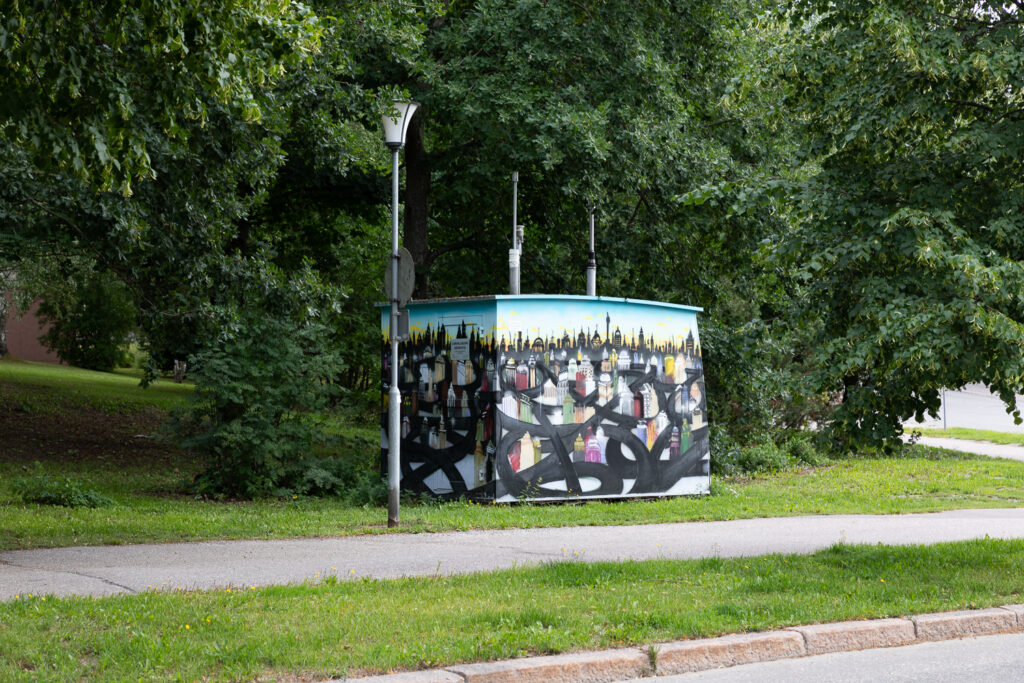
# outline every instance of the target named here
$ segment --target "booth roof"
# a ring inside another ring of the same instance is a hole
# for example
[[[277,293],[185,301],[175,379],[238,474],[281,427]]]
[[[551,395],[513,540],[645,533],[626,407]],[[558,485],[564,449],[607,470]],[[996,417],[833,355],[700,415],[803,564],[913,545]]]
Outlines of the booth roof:
[[[626,303],[660,307],[703,313],[704,308],[687,305],[656,301],[618,297],[553,294],[523,294],[521,295],[485,295],[415,300],[410,301],[407,307],[412,306],[470,302],[479,301],[561,300]],[[376,307],[385,307],[390,306],[388,302],[377,302]]]

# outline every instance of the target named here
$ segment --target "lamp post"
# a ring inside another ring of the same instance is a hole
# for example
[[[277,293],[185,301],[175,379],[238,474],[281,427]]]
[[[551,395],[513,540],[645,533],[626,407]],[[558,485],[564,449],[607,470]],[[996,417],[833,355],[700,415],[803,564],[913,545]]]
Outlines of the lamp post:
[[[392,290],[389,294],[391,307],[390,324],[391,350],[391,372],[388,410],[389,416],[388,442],[389,446],[388,461],[388,527],[397,526],[399,519],[400,448],[400,413],[401,397],[398,385],[398,363],[399,269],[398,205],[399,179],[399,153],[405,143],[406,135],[411,118],[419,105],[415,102],[408,102],[395,100],[390,111],[381,116],[385,143],[392,152],[392,231],[391,278]]]

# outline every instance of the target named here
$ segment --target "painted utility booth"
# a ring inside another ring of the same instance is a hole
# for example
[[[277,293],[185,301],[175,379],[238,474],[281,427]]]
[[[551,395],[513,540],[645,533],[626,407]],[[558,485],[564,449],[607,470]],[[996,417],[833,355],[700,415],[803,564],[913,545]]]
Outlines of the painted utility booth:
[[[498,501],[641,497],[708,493],[710,489],[708,433],[700,341],[696,317],[699,308],[648,301],[578,296],[520,295],[415,301],[409,304],[409,340],[399,343],[399,386],[401,393],[401,485],[404,490]],[[382,309],[383,355],[382,468],[387,464],[387,410],[391,358],[389,309]]]

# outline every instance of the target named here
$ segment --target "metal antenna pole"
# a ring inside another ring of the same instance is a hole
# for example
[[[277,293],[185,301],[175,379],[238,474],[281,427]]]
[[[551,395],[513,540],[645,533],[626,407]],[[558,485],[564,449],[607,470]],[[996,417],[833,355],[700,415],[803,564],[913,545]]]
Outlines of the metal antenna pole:
[[[596,296],[596,274],[597,270],[595,246],[594,207],[593,201],[588,200],[589,222],[589,252],[586,273],[586,292],[587,296]]]
[[[392,279],[390,329],[391,345],[391,371],[388,412],[389,429],[388,434],[389,451],[388,456],[388,527],[398,526],[399,520],[400,452],[400,414],[401,396],[398,384],[398,360],[399,281],[398,203],[399,187],[399,148],[392,149],[392,254],[391,259]]]
[[[509,253],[509,288],[510,294],[515,295],[520,294],[520,254],[519,229],[517,213],[517,193],[519,176],[518,172],[512,172],[513,193],[512,214],[512,226],[513,246]]]

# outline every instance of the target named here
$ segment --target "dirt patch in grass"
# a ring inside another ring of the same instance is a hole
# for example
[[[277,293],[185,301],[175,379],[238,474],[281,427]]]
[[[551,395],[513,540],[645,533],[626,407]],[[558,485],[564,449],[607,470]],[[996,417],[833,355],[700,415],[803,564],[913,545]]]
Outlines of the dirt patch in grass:
[[[23,401],[25,386],[20,384],[16,390],[0,382],[0,461],[11,463],[51,462],[55,463],[92,462],[121,467],[151,466],[170,462],[179,458],[183,452],[159,438],[168,414],[156,407],[140,407],[133,410],[113,413],[99,409],[61,400],[55,389],[40,386],[32,388],[32,396],[45,397],[47,404],[59,409],[34,410],[30,402]]]

